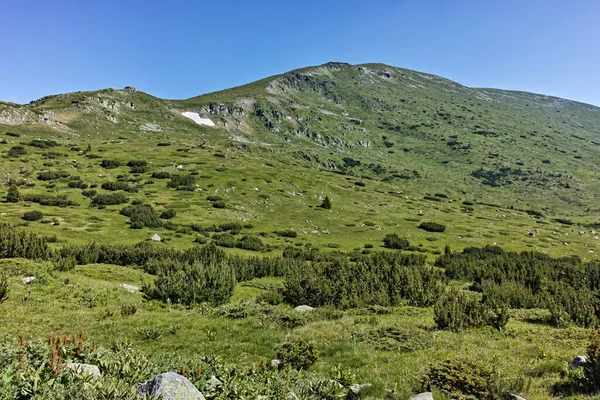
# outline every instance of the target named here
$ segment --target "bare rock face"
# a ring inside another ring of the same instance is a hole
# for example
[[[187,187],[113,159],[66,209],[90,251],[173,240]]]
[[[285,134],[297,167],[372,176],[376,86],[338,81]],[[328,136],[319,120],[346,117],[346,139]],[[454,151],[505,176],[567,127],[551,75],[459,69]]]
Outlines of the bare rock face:
[[[138,386],[137,391],[142,394],[159,397],[164,400],[205,400],[205,398],[202,394],[188,379],[183,376],[173,372],[168,372],[156,376]]]

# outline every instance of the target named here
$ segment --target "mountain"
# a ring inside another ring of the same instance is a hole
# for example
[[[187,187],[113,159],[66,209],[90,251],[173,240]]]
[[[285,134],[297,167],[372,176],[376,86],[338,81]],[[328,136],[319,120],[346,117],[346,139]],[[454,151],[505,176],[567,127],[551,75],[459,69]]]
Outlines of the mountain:
[[[328,63],[320,66],[303,68],[235,88],[183,100],[162,100],[131,87],[48,96],[25,105],[0,103],[0,132],[4,132],[2,181],[18,180],[22,192],[67,194],[77,205],[49,212],[66,221],[59,233],[73,238],[78,230],[91,230],[100,239],[138,240],[151,235],[127,229],[124,216],[97,217],[98,210],[87,207],[89,202],[69,180],[74,176],[98,188],[108,180],[127,181],[138,190],[130,197],[177,211],[176,223],[184,225],[199,221],[214,223],[235,218],[251,225],[277,248],[286,242],[272,232],[287,228],[298,232],[297,244],[315,243],[331,247],[360,247],[367,240],[379,241],[386,231],[403,231],[431,251],[440,251],[438,240],[456,244],[501,242],[548,251],[572,241],[555,233],[574,224],[594,227],[600,210],[595,201],[600,193],[596,163],[600,148],[600,107],[544,95],[494,89],[470,88],[440,77],[381,64]],[[168,189],[163,181],[149,178],[156,171],[194,175],[194,191]],[[432,237],[415,227],[424,220],[438,220],[452,228],[442,237]],[[48,183],[35,178],[39,171],[67,170],[68,175]],[[132,160],[146,160],[152,166],[143,173],[133,173],[123,165]],[[115,169],[102,168],[101,159],[117,159],[122,165]],[[217,210],[206,196],[221,197],[227,206]],[[9,148],[22,142],[26,153],[9,156]],[[334,205],[330,211],[318,207],[325,196],[330,196]],[[584,229],[590,238],[574,238],[583,247],[595,240],[590,230]],[[58,146],[44,149],[35,139],[54,140]],[[48,234],[53,230],[47,224],[36,229]],[[18,203],[11,210],[19,213],[24,204]],[[71,208],[86,210],[76,217]],[[173,244],[185,245],[173,236]]]

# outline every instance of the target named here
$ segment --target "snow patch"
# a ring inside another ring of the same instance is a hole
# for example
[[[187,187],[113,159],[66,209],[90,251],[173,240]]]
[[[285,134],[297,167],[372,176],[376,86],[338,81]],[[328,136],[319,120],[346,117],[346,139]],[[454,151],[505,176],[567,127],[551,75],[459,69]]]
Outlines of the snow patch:
[[[214,128],[215,124],[211,119],[205,118],[200,117],[198,113],[194,112],[183,112],[182,114],[183,116],[193,120],[193,121],[199,125],[213,126]]]

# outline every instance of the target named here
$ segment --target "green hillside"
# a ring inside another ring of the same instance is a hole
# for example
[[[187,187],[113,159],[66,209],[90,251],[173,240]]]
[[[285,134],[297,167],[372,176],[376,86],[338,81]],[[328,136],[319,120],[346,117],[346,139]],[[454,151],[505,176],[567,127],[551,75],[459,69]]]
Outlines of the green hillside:
[[[595,249],[600,236],[600,184],[596,176],[600,145],[600,107],[533,93],[467,87],[440,77],[381,64],[330,63],[292,71],[245,85],[184,100],[164,100],[130,87],[47,96],[23,106],[0,101],[0,302],[2,346],[0,398],[70,398],[85,391],[87,398],[135,398],[134,384],[168,368],[186,374],[208,399],[266,398],[283,399],[405,399],[432,386],[436,399],[503,399],[507,392],[519,392],[533,399],[587,398],[596,391],[597,360],[584,369],[571,370],[567,363],[579,354],[593,354],[600,337],[585,342],[600,322],[600,266]],[[77,335],[81,328],[99,350],[62,343],[66,361],[100,362],[105,378],[96,385],[70,380],[41,343],[51,335]],[[310,342],[319,352],[318,362],[305,367],[269,368],[269,360],[280,356],[284,343],[295,343],[293,351],[311,353],[303,346]],[[349,390],[351,382],[372,384],[360,397]],[[223,387],[208,389],[212,374],[225,382]],[[307,304],[318,307],[303,315],[292,307]],[[130,361],[136,364],[125,378],[120,368]],[[119,284],[137,285],[142,293],[125,291]],[[471,392],[456,383],[475,382]],[[19,334],[36,345],[17,343]],[[21,282],[27,276],[37,276],[33,284]],[[126,343],[103,351],[126,337]],[[119,351],[136,361],[119,359]]]

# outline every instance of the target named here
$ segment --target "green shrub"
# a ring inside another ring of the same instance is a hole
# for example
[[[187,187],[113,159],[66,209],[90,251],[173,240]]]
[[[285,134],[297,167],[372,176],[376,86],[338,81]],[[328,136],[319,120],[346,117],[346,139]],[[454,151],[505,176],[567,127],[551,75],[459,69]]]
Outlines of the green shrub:
[[[102,183],[101,188],[105,190],[112,191],[122,190],[128,192],[135,193],[139,190],[135,186],[131,186],[129,183],[122,181],[108,181],[110,182],[106,182]]]
[[[155,179],[167,179],[171,177],[171,175],[169,172],[163,171],[157,171],[152,173],[151,177]]]
[[[450,398],[461,400],[496,400],[491,397],[489,387],[489,383],[492,378],[493,371],[488,363],[468,358],[460,357],[460,358],[445,360],[431,366],[426,372],[423,380],[424,386],[430,385],[441,391]]]
[[[207,200],[211,202],[220,201],[224,199],[220,196],[216,195],[209,195],[208,197],[207,195]]]
[[[120,214],[129,217],[133,229],[139,229],[142,227],[158,228],[162,227],[162,222],[159,218],[152,206],[147,204],[143,204],[139,205],[130,205],[120,210]]]
[[[89,185],[80,180],[72,180],[68,182],[68,187],[72,188],[87,189]]]
[[[116,205],[126,203],[130,200],[122,193],[109,193],[107,194],[99,194],[95,195],[92,199],[92,205]]]
[[[242,226],[240,223],[236,222],[227,222],[229,223],[224,223],[219,225],[219,228],[223,231],[238,231],[238,232],[242,230]]]
[[[113,169],[118,167],[121,165],[120,161],[116,160],[107,160],[105,159],[101,161],[101,167],[105,168],[106,169]]]
[[[50,171],[48,172],[42,172],[38,173],[37,178],[37,179],[42,181],[55,180],[57,179],[69,177],[69,174],[63,171]]]
[[[454,332],[459,332],[466,328],[475,327],[491,326],[500,329],[504,328],[509,319],[509,311],[507,306],[503,304],[480,303],[475,297],[458,290],[452,290],[439,297],[434,306],[434,321],[439,329],[448,329]]]
[[[320,208],[327,209],[331,209],[332,205],[331,199],[327,196],[326,196],[321,205],[319,205]]]
[[[35,210],[36,211],[31,211],[25,212],[23,216],[22,217],[23,220],[28,221],[38,221],[42,219],[43,218],[43,214],[41,211]]]
[[[284,342],[277,350],[277,358],[283,363],[289,365],[298,370],[305,370],[314,364],[319,358],[318,352],[313,344],[302,340]]]
[[[136,167],[140,166],[142,167],[147,166],[148,163],[144,160],[129,160],[126,165],[129,167]]]
[[[446,228],[446,226],[445,225],[433,222],[423,222],[417,227],[420,229],[427,230],[425,231],[432,232],[444,232]]]
[[[213,237],[214,243],[218,246],[230,248],[236,247],[236,242],[234,236],[228,233],[222,233],[218,234],[215,234]]]
[[[206,302],[214,304],[222,304],[229,300],[236,284],[235,271],[231,263],[227,262],[224,252],[212,246],[208,246],[197,251],[195,258],[188,261],[156,261],[152,268],[156,270],[157,275],[154,287],[146,285],[141,288],[147,298],[190,305]]]
[[[392,249],[408,249],[410,246],[408,239],[399,237],[395,232],[390,234],[386,234],[383,239],[384,247]]]
[[[212,202],[212,207],[220,209],[222,209],[226,208],[226,203],[224,202],[225,201],[220,200]]]
[[[261,251],[265,248],[264,244],[260,238],[256,236],[251,236],[245,235],[236,242],[235,247],[247,250],[256,251]]]
[[[0,276],[0,304],[6,300],[8,299],[9,287],[8,276],[4,271]]]
[[[65,195],[61,195],[55,196],[43,194],[26,194],[23,198],[25,201],[37,203],[41,205],[48,206],[54,206],[63,207],[72,206],[77,204],[69,200]]]
[[[284,300],[283,296],[280,292],[269,290],[257,296],[256,301],[260,303],[264,303],[272,305],[277,305],[282,304]]]
[[[164,210],[160,215],[160,218],[163,219],[170,219],[175,217],[176,215],[176,210],[172,209],[166,209],[168,210]]]
[[[297,232],[292,230],[283,230],[275,232],[278,236],[290,238],[296,238],[297,236]]]
[[[89,198],[94,198],[92,197],[96,196],[97,192],[95,189],[84,189],[86,190],[82,190],[82,195]]]
[[[70,271],[74,269],[76,265],[76,261],[75,257],[70,256],[64,257],[58,256],[60,257],[55,257],[53,261],[54,269],[64,272],[65,271]]]
[[[137,311],[138,308],[136,304],[132,303],[123,303],[125,304],[121,304],[120,310],[121,316],[130,316],[134,315]]]
[[[18,188],[15,182],[11,182],[9,186],[8,192],[6,197],[6,201],[9,202],[18,202],[21,200],[21,196],[18,190]]]
[[[189,174],[185,175],[175,175],[171,176],[171,181],[167,182],[167,187],[172,188],[183,190],[188,190],[192,191],[195,190],[195,177]]]
[[[11,147],[8,152],[8,156],[11,157],[17,157],[28,154],[27,153],[27,152],[23,146],[18,145]]]

